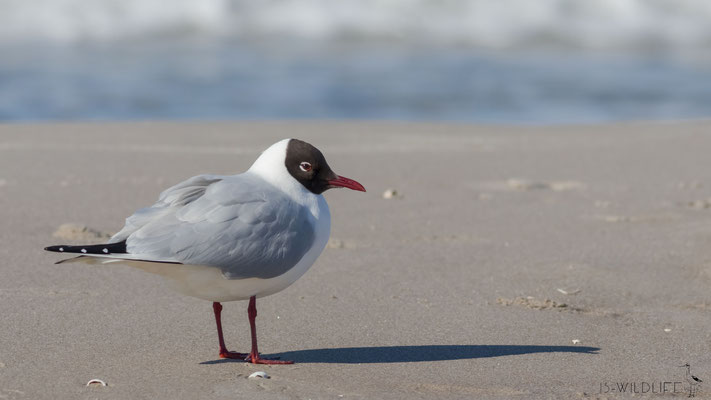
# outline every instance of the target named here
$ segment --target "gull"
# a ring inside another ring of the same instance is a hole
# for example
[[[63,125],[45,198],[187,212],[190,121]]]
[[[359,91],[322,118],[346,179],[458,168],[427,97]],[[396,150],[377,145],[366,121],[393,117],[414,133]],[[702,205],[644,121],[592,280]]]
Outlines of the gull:
[[[263,358],[258,351],[255,319],[257,315],[256,299],[276,293],[291,285],[311,267],[326,245],[330,234],[330,210],[322,193],[331,188],[346,188],[365,192],[365,188],[357,181],[337,175],[332,171],[321,152],[309,143],[296,139],[284,139],[267,148],[246,172],[232,176],[206,174],[193,177],[163,191],[154,205],[139,210],[127,218],[124,227],[104,244],[79,246],[59,245],[45,247],[46,251],[81,254],[58,262],[83,262],[93,264],[118,264],[128,265],[166,278],[176,290],[186,295],[211,301],[217,327],[220,357],[243,360],[256,364],[292,364],[292,361]],[[221,320],[222,302],[247,300],[251,337],[251,351],[247,354],[228,351],[224,342]]]

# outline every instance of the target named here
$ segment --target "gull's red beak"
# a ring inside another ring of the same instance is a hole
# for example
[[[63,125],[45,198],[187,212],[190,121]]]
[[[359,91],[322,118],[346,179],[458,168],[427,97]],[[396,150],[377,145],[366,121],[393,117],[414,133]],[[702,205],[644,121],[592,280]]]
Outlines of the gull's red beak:
[[[358,191],[366,192],[366,190],[361,184],[354,180],[344,177],[337,175],[336,179],[329,180],[328,183],[331,187],[343,187]]]

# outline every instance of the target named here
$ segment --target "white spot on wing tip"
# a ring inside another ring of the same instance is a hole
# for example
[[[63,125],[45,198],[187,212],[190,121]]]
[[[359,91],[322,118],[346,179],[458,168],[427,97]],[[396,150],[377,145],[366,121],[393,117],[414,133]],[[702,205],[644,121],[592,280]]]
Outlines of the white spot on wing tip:
[[[109,253],[109,250],[106,248],[104,248],[103,251],[105,253]]]
[[[60,252],[63,252],[64,250],[63,246],[62,248],[61,246],[59,249]]]
[[[83,253],[87,253],[87,250],[85,249],[81,249],[82,254]]]

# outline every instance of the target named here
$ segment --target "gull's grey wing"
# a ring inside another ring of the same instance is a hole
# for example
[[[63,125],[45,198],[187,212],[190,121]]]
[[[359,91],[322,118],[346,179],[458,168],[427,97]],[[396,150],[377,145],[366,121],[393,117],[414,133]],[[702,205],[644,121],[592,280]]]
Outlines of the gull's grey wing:
[[[124,241],[134,232],[150,222],[160,218],[164,215],[176,212],[176,207],[180,207],[192,202],[204,194],[208,186],[227,177],[225,176],[205,174],[190,178],[171,187],[165,190],[161,193],[157,202],[153,205],[139,210],[126,219],[125,226],[109,240],[109,243],[116,243]]]
[[[231,279],[256,278],[272,278],[285,273],[303,257],[313,244],[315,233],[309,210],[295,202],[282,192],[257,177],[245,174],[225,178],[208,185],[201,195],[185,205],[168,207],[170,211],[157,213],[153,219],[127,236],[127,252],[149,259],[170,259],[186,264],[213,266],[221,269],[224,276]]]

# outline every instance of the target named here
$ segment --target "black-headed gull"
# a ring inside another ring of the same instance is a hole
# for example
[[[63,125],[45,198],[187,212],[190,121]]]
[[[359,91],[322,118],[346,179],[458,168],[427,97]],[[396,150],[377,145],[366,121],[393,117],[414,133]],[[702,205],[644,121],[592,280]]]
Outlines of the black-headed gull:
[[[59,262],[74,261],[105,264],[116,263],[132,266],[168,278],[181,293],[213,302],[213,309],[217,325],[220,357],[241,359],[258,364],[287,364],[292,362],[261,358],[258,352],[255,323],[257,297],[264,297],[283,290],[304,274],[322,252],[330,236],[330,211],[322,193],[331,188],[344,187],[359,191],[366,191],[359,182],[334,174],[319,150],[308,143],[295,139],[284,139],[266,149],[246,172],[233,176],[210,175],[195,176],[164,191],[154,205],[139,210],[127,219],[124,227],[105,244],[80,246],[61,245],[46,247],[47,251],[82,254]],[[231,352],[225,348],[221,323],[222,302],[249,299],[248,313],[251,331],[252,345],[250,354]]]

